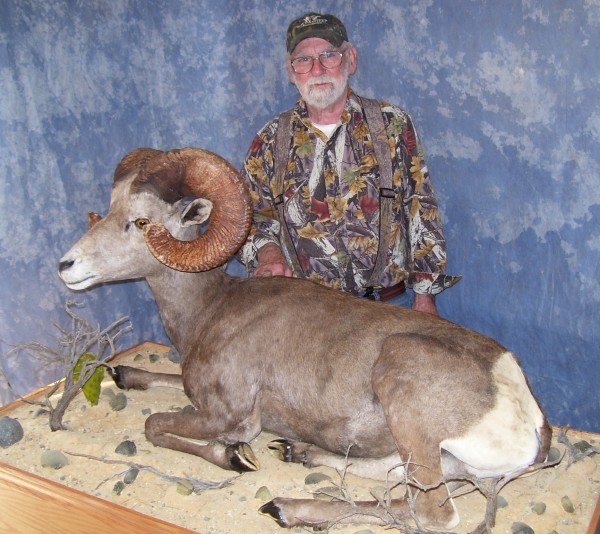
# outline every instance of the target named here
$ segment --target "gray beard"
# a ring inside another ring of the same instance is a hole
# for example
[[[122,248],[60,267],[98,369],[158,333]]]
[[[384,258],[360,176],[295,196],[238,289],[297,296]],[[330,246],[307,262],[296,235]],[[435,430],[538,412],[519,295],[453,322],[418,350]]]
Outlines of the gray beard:
[[[324,109],[336,102],[346,92],[348,80],[348,66],[345,65],[344,79],[340,80],[339,85],[328,75],[323,75],[317,79],[311,80],[311,84],[327,82],[333,83],[332,88],[322,89],[318,89],[313,86],[306,85],[303,92],[297,83],[296,86],[302,97],[307,105],[320,110]]]

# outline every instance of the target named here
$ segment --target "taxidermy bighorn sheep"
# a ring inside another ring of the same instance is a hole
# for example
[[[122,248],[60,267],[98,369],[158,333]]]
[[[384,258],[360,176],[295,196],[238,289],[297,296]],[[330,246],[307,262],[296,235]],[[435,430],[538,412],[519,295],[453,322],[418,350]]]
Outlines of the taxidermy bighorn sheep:
[[[116,168],[108,215],[90,217],[92,227],[60,261],[60,276],[69,288],[80,291],[105,282],[145,278],[153,292],[166,330],[182,358],[182,375],[156,374],[125,366],[116,366],[113,377],[120,387],[142,389],[158,385],[182,388],[196,408],[195,412],[155,413],[146,420],[146,437],[154,444],[199,456],[225,469],[250,472],[259,468],[249,443],[264,429],[282,437],[268,446],[284,461],[331,466],[371,478],[401,480],[410,475],[426,486],[458,473],[487,477],[511,473],[546,458],[552,432],[513,355],[493,340],[435,316],[357,298],[307,281],[280,277],[241,279],[231,278],[219,268],[245,241],[251,222],[251,199],[236,170],[218,155],[201,149],[189,148],[165,152],[142,147],[126,155]],[[276,498],[260,509],[286,528],[301,525],[323,528],[335,523],[365,523],[379,521],[367,513],[378,505],[375,501],[355,503],[366,513],[356,514],[351,502]],[[423,524],[450,529],[460,520],[445,485],[418,494],[414,507]],[[409,518],[409,505],[403,498],[391,502],[392,513]],[[210,216],[207,230],[202,234],[198,228]]]

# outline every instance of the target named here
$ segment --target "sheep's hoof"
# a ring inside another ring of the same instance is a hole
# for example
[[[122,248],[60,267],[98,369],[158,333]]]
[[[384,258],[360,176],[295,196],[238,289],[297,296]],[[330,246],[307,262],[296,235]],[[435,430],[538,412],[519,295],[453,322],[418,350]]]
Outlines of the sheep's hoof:
[[[249,444],[242,442],[241,442],[227,446],[226,453],[229,459],[229,463],[233,470],[240,472],[250,472],[259,470],[260,466],[259,462]]]
[[[274,500],[271,500],[259,508],[259,512],[270,517],[275,520],[280,527],[286,528],[290,528],[290,526],[285,519],[282,512],[281,508],[276,504]]]
[[[281,461],[286,462],[294,462],[293,447],[294,445],[292,441],[283,438],[279,438],[268,443],[267,447],[271,454]]]
[[[127,389],[124,381],[123,374],[123,370],[124,366],[118,365],[114,367],[108,367],[108,370],[113,380],[118,388],[123,389]]]

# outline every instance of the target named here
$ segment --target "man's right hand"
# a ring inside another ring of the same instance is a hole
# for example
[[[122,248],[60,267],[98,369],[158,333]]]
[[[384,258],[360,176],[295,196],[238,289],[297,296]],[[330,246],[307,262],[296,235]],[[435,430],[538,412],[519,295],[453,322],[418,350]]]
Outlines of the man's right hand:
[[[280,276],[291,277],[293,276],[293,272],[280,249],[277,245],[270,243],[259,249],[257,254],[258,262],[257,266],[253,273],[254,278],[255,277]]]

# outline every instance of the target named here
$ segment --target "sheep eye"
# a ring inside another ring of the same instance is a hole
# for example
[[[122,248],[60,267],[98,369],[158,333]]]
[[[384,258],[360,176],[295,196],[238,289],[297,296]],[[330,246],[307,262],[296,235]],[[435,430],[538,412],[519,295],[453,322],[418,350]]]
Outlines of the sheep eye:
[[[134,221],[135,226],[139,229],[143,229],[144,227],[150,223],[150,220],[147,218],[139,218]]]

